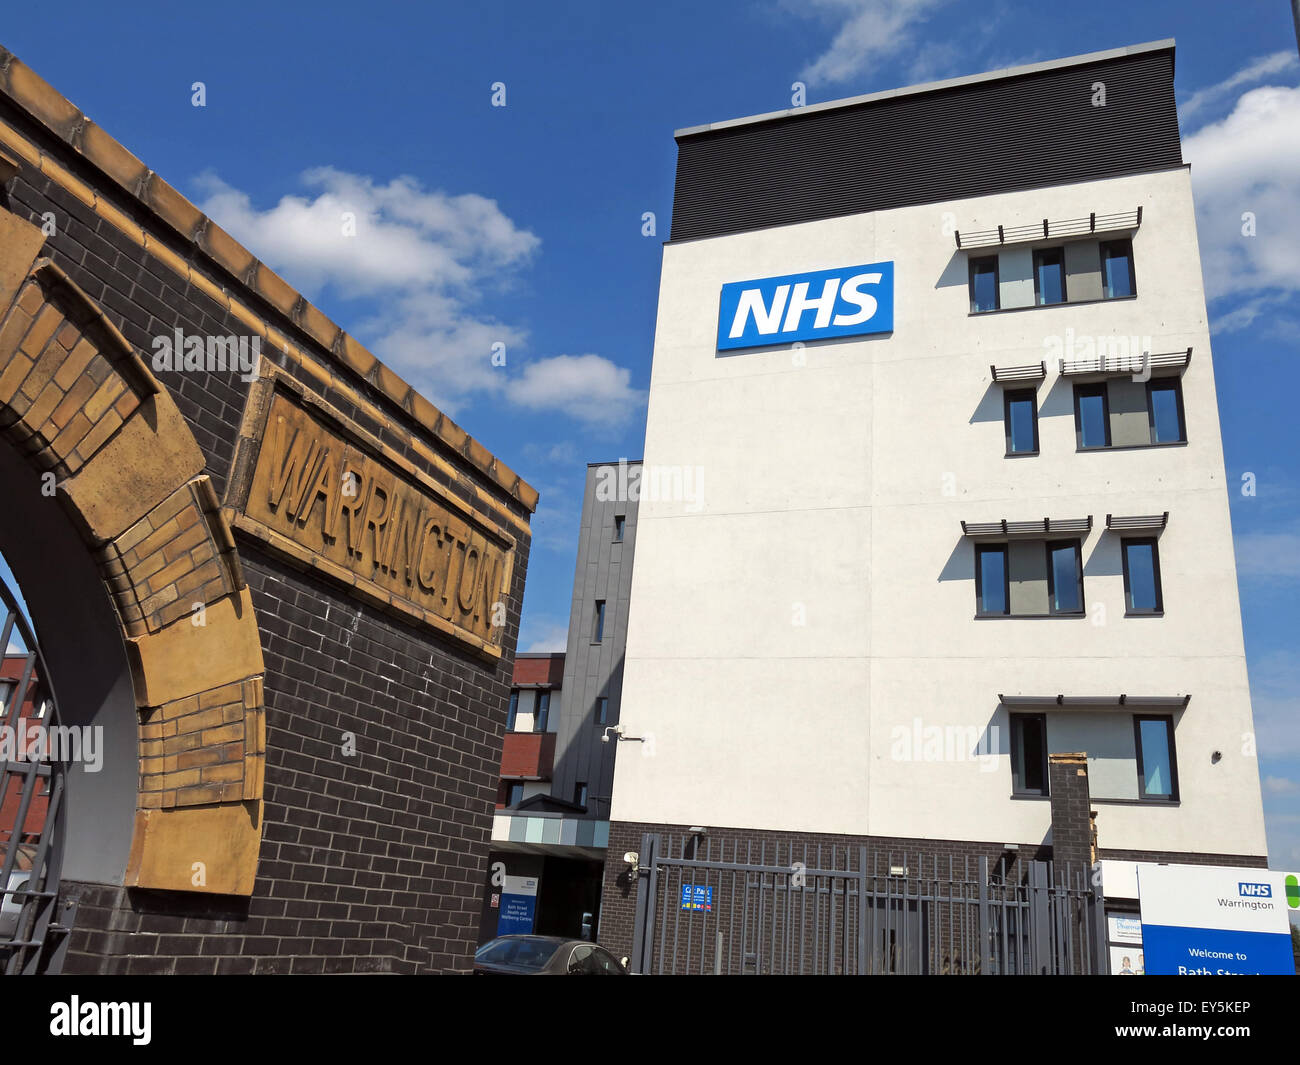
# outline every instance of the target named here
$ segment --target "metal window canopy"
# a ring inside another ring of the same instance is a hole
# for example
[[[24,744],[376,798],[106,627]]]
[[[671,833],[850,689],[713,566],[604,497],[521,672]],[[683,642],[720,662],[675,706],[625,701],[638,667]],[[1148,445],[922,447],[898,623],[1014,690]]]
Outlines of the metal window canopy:
[[[1092,515],[1081,518],[1065,519],[1046,518],[1028,521],[1009,521],[1005,519],[991,522],[973,522],[961,521],[963,535],[968,538],[979,539],[993,539],[1044,538],[1057,536],[1087,534],[1092,529]]]
[[[1143,209],[1140,205],[1135,211],[1100,214],[1093,212],[1087,217],[1056,221],[1050,221],[1045,218],[1039,223],[1014,226],[999,225],[991,230],[960,232],[954,233],[958,250],[966,250],[1036,243],[1056,239],[1085,239],[1091,236],[1109,235],[1135,232],[1141,225]]]
[[[1005,695],[1000,692],[998,697],[1001,704],[1011,710],[1035,710],[1042,711],[1059,709],[1124,710],[1172,710],[1185,709],[1190,701],[1191,695],[1163,696],[1138,696],[1126,694],[1103,696],[1033,695]]]
[[[1046,376],[1046,366],[1045,361],[1041,361],[1037,364],[1001,367],[990,365],[993,380],[995,384],[1031,383],[1041,382]]]
[[[1183,351],[1154,354],[1144,352],[1136,355],[1104,355],[1078,360],[1060,359],[1060,372],[1063,376],[1074,377],[1090,376],[1099,378],[1116,376],[1139,375],[1149,372],[1151,376],[1166,376],[1181,375],[1189,366],[1192,355],[1192,347]]]
[[[1162,514],[1131,516],[1117,516],[1108,513],[1106,517],[1106,527],[1107,531],[1124,532],[1133,532],[1138,531],[1159,534],[1167,527],[1169,512],[1165,510]]]

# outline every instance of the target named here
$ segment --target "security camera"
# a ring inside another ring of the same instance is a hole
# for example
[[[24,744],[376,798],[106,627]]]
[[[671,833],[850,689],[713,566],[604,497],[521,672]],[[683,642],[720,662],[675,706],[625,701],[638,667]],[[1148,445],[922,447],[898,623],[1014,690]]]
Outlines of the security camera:
[[[614,732],[617,736],[622,737],[624,732],[623,726],[621,724],[613,726],[607,726],[602,733],[601,742],[607,744],[610,740],[610,731]]]
[[[638,852],[629,851],[624,853],[623,860],[627,865],[635,866],[639,864],[639,856]]]

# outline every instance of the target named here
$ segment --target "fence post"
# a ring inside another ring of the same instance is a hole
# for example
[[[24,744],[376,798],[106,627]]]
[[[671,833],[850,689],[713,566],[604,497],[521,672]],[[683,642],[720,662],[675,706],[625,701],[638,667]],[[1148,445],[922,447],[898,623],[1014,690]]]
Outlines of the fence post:
[[[650,834],[643,834],[636,876],[636,895],[633,944],[630,962],[634,973],[643,974],[647,973],[646,964],[652,949],[652,939],[650,932],[654,926],[654,877],[658,838]],[[648,869],[649,876],[644,875]]]
[[[1109,935],[1105,910],[1105,901],[1099,863],[1088,871],[1091,876],[1091,883],[1088,887],[1088,907],[1090,911],[1090,929],[1092,936],[1092,957],[1094,974],[1103,975],[1109,973],[1110,958],[1107,946]]]
[[[867,881],[866,865],[867,859],[867,847],[859,848],[859,858],[857,874],[858,898],[857,961],[855,971],[857,975],[865,975],[867,971],[868,943],[867,928],[868,914]]]
[[[993,974],[993,959],[992,954],[989,887],[989,861],[987,856],[979,856],[979,923],[981,974]]]
[[[1050,886],[1047,863],[1033,860],[1029,866],[1030,940],[1030,963],[1032,972],[1035,976],[1053,972],[1055,967],[1051,963]]]

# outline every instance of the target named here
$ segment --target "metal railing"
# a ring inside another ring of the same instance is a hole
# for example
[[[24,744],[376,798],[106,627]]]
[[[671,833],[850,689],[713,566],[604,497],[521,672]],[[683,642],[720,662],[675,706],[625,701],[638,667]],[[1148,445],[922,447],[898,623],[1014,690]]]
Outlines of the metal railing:
[[[0,579],[0,610],[4,619],[0,634],[0,644],[7,652],[16,633],[23,647],[17,654],[4,653],[7,670],[16,676],[0,679],[0,724],[4,741],[0,757],[0,942],[0,970],[7,974],[58,973],[66,953],[75,906],[59,900],[59,892],[64,843],[65,767],[62,761],[52,758],[48,743],[37,740],[58,726],[58,711],[51,681],[34,636],[10,588]]]
[[[707,837],[645,835],[642,842],[632,969],[647,974],[791,975],[1092,973],[1098,970],[1102,901],[1084,869],[1054,870],[1051,863],[1031,862],[1024,882],[1009,882],[1004,863],[991,871],[990,860],[919,854],[892,856],[853,846],[816,847],[712,840]]]
[[[998,226],[993,229],[955,234],[957,249],[969,249],[1048,240],[1055,238],[1080,237],[1091,235],[1134,230],[1140,227],[1142,219],[1142,207],[1138,206],[1137,210],[1104,214],[1091,213],[1087,218],[1077,218],[1052,222],[1045,218],[1039,223],[1032,223],[1015,226]]]

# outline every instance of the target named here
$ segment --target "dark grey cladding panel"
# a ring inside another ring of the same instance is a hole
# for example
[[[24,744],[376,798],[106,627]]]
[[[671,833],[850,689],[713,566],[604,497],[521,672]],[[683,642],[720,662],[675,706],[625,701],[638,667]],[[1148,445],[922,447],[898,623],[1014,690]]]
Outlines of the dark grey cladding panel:
[[[672,240],[704,237],[863,212],[1165,169],[1182,165],[1173,83],[1173,48],[703,132],[680,136],[672,228]],[[1105,85],[1105,107],[1093,106],[1093,84]]]

